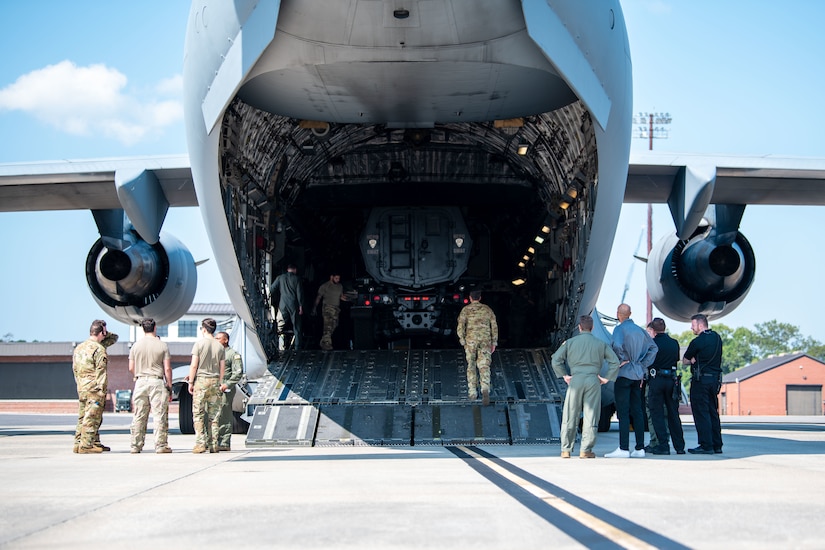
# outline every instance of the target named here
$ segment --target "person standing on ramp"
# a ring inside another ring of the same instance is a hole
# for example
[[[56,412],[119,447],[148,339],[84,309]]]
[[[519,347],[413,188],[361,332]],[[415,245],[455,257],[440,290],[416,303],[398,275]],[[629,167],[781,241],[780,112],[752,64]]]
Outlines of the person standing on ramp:
[[[478,396],[479,378],[483,406],[489,405],[490,399],[490,372],[491,358],[498,344],[498,327],[495,314],[489,306],[481,303],[481,291],[474,290],[470,292],[470,303],[461,310],[457,323],[457,333],[460,344],[464,347],[467,366],[468,398],[474,401]]]

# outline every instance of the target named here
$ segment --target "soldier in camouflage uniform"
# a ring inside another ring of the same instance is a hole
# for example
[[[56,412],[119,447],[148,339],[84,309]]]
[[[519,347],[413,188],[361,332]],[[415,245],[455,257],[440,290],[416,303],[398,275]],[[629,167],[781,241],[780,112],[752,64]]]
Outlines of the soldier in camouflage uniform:
[[[320,286],[316,297],[312,314],[315,315],[319,304],[323,301],[323,334],[320,343],[321,350],[332,350],[332,334],[338,325],[340,312],[340,302],[350,300],[343,292],[343,287],[340,282],[340,274],[332,274],[329,280]]]
[[[468,398],[473,401],[478,397],[477,389],[480,381],[483,405],[489,405],[491,356],[497,346],[498,334],[498,328],[495,314],[490,307],[480,302],[481,296],[481,291],[471,291],[470,296],[470,303],[462,309],[459,315],[457,325],[457,333],[460,344],[464,347],[467,364]]]
[[[159,339],[156,333],[156,322],[150,318],[144,318],[140,323],[145,336],[133,344],[130,350],[128,367],[134,378],[135,384],[133,397],[134,413],[130,431],[131,435],[131,454],[141,453],[144,445],[150,407],[154,420],[155,453],[161,454],[173,452],[168,445],[168,404],[171,393],[172,370],[170,353],[167,344]]]
[[[105,320],[94,320],[91,326],[89,339],[76,346],[73,356],[73,371],[77,387],[79,406],[78,421],[75,434],[74,452],[82,454],[94,454],[110,450],[100,443],[99,431],[105,406],[108,386],[108,375],[107,371],[108,357],[106,349],[117,341],[118,335],[107,332]]]
[[[225,332],[218,332],[216,337],[220,344],[224,347],[225,355],[225,362],[226,366],[223,381],[228,390],[222,393],[220,423],[218,442],[218,451],[231,451],[231,437],[232,433],[233,417],[232,405],[236,394],[236,386],[240,381],[243,375],[243,368],[242,359],[239,353],[229,346],[229,335]]]
[[[221,407],[221,394],[227,387],[221,382],[225,372],[225,353],[223,347],[214,336],[217,324],[213,318],[205,318],[201,325],[202,338],[198,339],[193,347],[189,374],[187,380],[189,393],[193,395],[193,420],[196,438],[193,453],[218,452],[218,441]]]

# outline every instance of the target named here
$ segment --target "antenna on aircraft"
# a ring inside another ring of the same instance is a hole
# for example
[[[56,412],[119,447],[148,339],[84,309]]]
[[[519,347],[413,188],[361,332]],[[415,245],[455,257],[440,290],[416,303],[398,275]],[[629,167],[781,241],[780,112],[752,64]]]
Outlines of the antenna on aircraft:
[[[646,227],[642,226],[637,243],[635,251],[633,255],[634,260],[631,264],[628,273],[626,281],[620,303],[625,303],[625,299],[630,286],[632,276],[635,265],[635,260],[644,259],[639,256],[639,249],[641,245],[642,241],[642,237],[645,233]]]
[[[633,124],[637,125],[632,137],[643,138],[649,139],[649,150],[653,150],[653,139],[668,139],[669,131],[667,127],[672,121],[670,113],[651,113],[640,112],[633,116]],[[647,227],[648,239],[647,251],[649,257],[652,246],[652,204],[648,203],[647,216]],[[652,304],[649,293],[646,293],[646,315],[647,323],[650,323],[652,319]],[[654,128],[654,123],[658,125]],[[643,126],[648,123],[647,127]]]

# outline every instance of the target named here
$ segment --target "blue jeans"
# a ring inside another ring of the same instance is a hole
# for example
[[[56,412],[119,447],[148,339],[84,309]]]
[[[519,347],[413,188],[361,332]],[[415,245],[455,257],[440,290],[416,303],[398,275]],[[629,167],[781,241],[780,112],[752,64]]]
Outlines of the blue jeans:
[[[615,403],[619,420],[620,440],[620,449],[629,450],[629,433],[630,423],[632,418],[635,435],[635,450],[645,448],[644,425],[644,415],[642,403],[641,380],[633,380],[623,377],[618,377],[614,385]]]

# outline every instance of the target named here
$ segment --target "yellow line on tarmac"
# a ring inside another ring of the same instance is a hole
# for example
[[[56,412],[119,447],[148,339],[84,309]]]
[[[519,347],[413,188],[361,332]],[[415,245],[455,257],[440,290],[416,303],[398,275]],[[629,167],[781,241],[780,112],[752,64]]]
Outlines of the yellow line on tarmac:
[[[500,475],[569,517],[576,520],[596,532],[606,537],[618,545],[628,549],[655,549],[656,547],[645,542],[586,512],[564,500],[546,491],[498,465],[493,461],[464,446],[456,446],[460,449]]]

